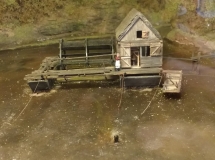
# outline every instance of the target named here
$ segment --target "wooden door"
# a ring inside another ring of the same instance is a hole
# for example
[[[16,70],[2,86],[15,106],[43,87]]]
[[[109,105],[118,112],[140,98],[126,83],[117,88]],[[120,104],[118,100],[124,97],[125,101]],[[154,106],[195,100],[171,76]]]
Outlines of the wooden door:
[[[151,45],[150,48],[150,56],[161,56],[162,54],[162,48],[160,44],[156,45]]]
[[[122,47],[121,45],[121,68],[130,68],[131,66],[131,58],[130,47]]]

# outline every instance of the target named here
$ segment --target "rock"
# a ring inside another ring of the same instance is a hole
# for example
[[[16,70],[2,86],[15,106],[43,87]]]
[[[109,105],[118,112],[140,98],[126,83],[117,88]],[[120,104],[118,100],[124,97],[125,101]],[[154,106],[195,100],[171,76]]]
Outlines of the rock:
[[[182,6],[184,5],[180,5],[179,4],[178,11],[177,15],[180,16],[181,16],[187,13],[187,11],[186,7]]]

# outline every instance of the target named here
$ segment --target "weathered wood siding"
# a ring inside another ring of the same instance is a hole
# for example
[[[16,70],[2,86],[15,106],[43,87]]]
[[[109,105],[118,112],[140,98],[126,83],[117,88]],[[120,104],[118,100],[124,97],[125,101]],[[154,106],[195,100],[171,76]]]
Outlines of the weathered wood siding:
[[[160,43],[150,43],[150,56],[162,56],[163,54],[163,42],[158,42]]]
[[[150,53],[156,55],[161,55],[162,57],[163,53],[163,42],[161,41],[157,41],[157,40],[152,42],[148,41],[139,41],[133,42],[135,41],[129,42],[118,42],[117,49],[117,53],[120,53],[122,57],[124,55],[123,52],[123,48],[139,47],[148,46],[150,46]]]
[[[121,46],[120,49],[121,63],[121,67],[124,68],[130,68],[131,66],[131,52],[130,54],[131,50],[130,47],[125,47]]]
[[[147,40],[152,39],[158,39],[152,31],[146,26],[142,20],[143,19],[139,19],[128,32],[123,38],[121,41],[127,41],[138,40],[142,40],[142,38],[137,38],[137,31],[141,31],[140,30],[144,31],[148,31],[149,33],[149,38],[148,36]]]
[[[162,45],[162,41],[158,39],[151,40],[145,39],[137,39],[139,40],[127,41],[122,41],[118,42],[118,47],[122,46],[125,47],[132,47],[145,46],[149,46]]]
[[[158,37],[156,35],[151,28],[146,25],[144,21],[140,18],[129,28],[129,29],[121,40],[117,42],[117,52],[120,53],[121,59],[121,67],[124,68],[131,68],[133,67],[131,63],[131,48],[134,47],[140,47],[139,54],[140,52],[140,66],[138,67],[145,68],[151,68],[162,67],[163,44],[163,41]],[[142,38],[137,38],[137,37],[142,35],[137,35],[137,31],[141,31],[143,36],[144,31],[145,32],[149,32],[148,37]],[[143,53],[143,47],[147,48],[147,51],[145,50]],[[128,28],[128,26],[125,26],[125,29]],[[151,48],[149,50],[148,47],[149,47]],[[150,54],[149,56],[149,52],[150,50]]]
[[[156,67],[161,67],[162,65],[162,57],[160,56],[156,57],[141,57],[140,61],[140,65],[142,68],[149,67],[151,68]]]

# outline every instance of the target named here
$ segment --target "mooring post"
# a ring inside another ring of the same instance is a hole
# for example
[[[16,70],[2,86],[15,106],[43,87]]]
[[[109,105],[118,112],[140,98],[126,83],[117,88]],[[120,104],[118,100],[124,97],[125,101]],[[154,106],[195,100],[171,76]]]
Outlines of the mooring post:
[[[124,91],[124,74],[121,74],[119,75],[120,79],[120,89],[121,87]]]
[[[62,47],[63,39],[61,39],[59,43],[59,52],[60,50],[59,55],[60,61],[60,65],[62,65]]]
[[[114,143],[118,143],[119,141],[119,136],[118,135],[114,135]]]
[[[199,65],[201,56],[201,52],[198,52],[198,56],[197,69],[199,75],[200,73],[200,66]]]
[[[85,42],[85,47],[86,61],[86,65],[89,65],[88,58],[88,39],[86,37]]]
[[[195,57],[193,52],[192,57],[192,70],[194,71],[198,71],[199,67],[199,63],[201,55],[201,54],[199,51]]]
[[[120,88],[124,87],[123,86],[123,79],[121,74],[119,75],[120,79]]]
[[[112,54],[111,59],[114,59],[114,54],[113,56],[114,52],[114,48],[113,35],[111,39],[112,43],[111,46],[112,44],[111,48],[112,46]]]

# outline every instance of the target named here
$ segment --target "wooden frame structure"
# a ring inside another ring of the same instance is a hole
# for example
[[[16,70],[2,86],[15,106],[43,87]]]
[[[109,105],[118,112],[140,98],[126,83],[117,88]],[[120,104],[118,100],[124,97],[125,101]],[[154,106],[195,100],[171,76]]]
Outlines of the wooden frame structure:
[[[181,87],[182,75],[182,71],[170,70],[164,70],[162,71],[163,75],[164,82],[163,87],[163,92],[166,93],[180,93],[181,91]]]
[[[59,47],[59,53],[58,57],[48,57],[44,59],[39,69],[25,76],[25,78],[33,92],[40,90],[50,90],[56,81],[63,79],[66,82],[70,80],[76,80],[75,77],[102,76],[105,80],[108,77],[116,77],[120,80],[120,84],[123,84],[123,87],[148,87],[159,86],[162,76],[163,42],[160,35],[157,31],[145,17],[142,13],[138,12],[136,9],[132,9],[121,23],[116,30],[116,38],[110,37],[89,39],[67,40],[60,40]],[[116,71],[114,65],[116,53],[119,53],[121,58],[121,67],[120,71]],[[167,81],[164,86],[168,86],[168,89],[164,92],[171,92],[169,83],[176,79]],[[164,72],[166,79],[170,74],[170,72]]]
[[[132,9],[119,25],[116,30],[116,37],[117,43],[116,45],[117,53],[120,53],[121,56],[121,60],[122,68],[162,68],[163,43],[162,39],[159,33],[151,24],[142,13],[141,13],[135,9]],[[139,58],[134,59],[133,55],[138,52],[138,53]]]

